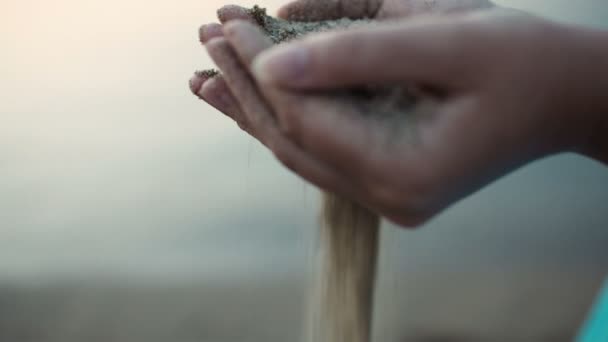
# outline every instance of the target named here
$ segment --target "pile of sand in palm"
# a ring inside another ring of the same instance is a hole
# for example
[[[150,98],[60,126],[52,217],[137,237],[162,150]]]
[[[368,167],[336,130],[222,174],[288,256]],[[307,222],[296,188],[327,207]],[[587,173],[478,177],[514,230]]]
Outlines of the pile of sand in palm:
[[[411,112],[416,103],[416,99],[412,94],[411,88],[404,86],[379,86],[367,85],[353,89],[334,91],[326,95],[335,96],[340,100],[352,103],[361,114],[378,118],[401,117]],[[374,25],[376,21],[369,19],[355,19],[343,18],[335,20],[330,20],[310,22],[290,21],[272,17],[268,15],[265,9],[255,5],[249,12],[251,16],[259,26],[267,35],[273,43],[278,44],[301,38],[309,34],[324,32],[357,28]],[[206,79],[219,74],[214,70],[204,70],[197,73]]]

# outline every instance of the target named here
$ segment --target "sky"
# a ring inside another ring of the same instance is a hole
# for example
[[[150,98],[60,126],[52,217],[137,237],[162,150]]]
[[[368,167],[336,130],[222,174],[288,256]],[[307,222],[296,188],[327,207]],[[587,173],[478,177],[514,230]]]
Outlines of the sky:
[[[95,275],[178,277],[193,273],[221,275],[268,270],[288,272],[306,267],[313,247],[318,192],[282,168],[264,148],[243,133],[230,121],[191,95],[186,83],[194,70],[212,66],[197,39],[198,25],[212,21],[221,1],[89,0],[0,0],[0,234],[0,277],[5,281]],[[608,213],[608,170],[594,161],[566,154],[538,162],[507,177],[453,207],[420,231],[410,232],[386,225],[384,239],[398,270],[508,267],[606,269],[608,265]],[[602,0],[506,0],[499,3],[568,22],[608,28],[608,3]],[[273,11],[283,2],[275,0],[263,2]],[[252,0],[239,5],[253,5]]]

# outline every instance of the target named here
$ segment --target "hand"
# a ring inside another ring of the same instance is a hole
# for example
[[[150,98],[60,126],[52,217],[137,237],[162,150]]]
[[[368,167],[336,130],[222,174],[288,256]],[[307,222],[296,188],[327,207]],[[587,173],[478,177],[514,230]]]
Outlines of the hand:
[[[447,18],[435,17],[383,25],[379,27],[322,35],[268,50],[270,43],[250,25],[242,22],[233,23],[225,28],[226,39],[215,40],[207,48],[223,70],[229,71],[231,63],[217,51],[229,51],[233,47],[241,64],[250,68],[263,94],[243,90],[247,74],[240,82],[228,82],[252,122],[256,137],[266,144],[289,168],[320,187],[354,199],[393,221],[404,226],[418,226],[451,204],[519,166],[547,155],[564,151],[589,151],[588,144],[605,132],[606,124],[597,114],[607,109],[601,90],[606,88],[606,77],[599,77],[597,66],[606,66],[606,54],[595,48],[606,41],[606,33],[562,26],[532,16],[500,11],[488,12]],[[390,125],[366,121],[348,104],[313,94],[309,90],[333,89],[368,84],[413,83],[435,88],[442,95],[433,99],[437,106],[417,119],[408,133],[395,136],[393,121]]]
[[[360,0],[356,1],[348,0],[298,0],[288,4],[280,9],[278,13],[279,17],[290,20],[309,21],[327,20],[344,17],[357,18],[367,17],[382,20],[411,17],[428,13],[445,14],[463,12],[480,9],[487,9],[495,6],[490,0]],[[240,128],[251,134],[247,120],[240,106],[221,75],[212,79],[201,75],[190,80],[190,87],[196,95],[217,109],[235,120]],[[218,16],[222,24],[235,20],[248,20],[253,21],[246,9],[238,6],[231,5],[218,9]],[[204,25],[199,29],[199,39],[204,44],[215,38],[223,36],[222,25],[213,23]]]

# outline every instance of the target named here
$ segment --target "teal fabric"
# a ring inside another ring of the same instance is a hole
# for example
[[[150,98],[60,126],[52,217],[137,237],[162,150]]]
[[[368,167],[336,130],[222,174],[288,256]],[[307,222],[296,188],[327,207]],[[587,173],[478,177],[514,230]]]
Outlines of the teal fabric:
[[[608,342],[608,281],[607,281],[602,292],[599,296],[590,315],[587,320],[576,341],[579,342]]]

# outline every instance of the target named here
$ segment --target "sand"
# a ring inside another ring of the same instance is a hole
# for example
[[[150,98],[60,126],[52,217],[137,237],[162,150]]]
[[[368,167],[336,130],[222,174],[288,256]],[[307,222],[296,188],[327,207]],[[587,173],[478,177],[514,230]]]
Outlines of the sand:
[[[305,341],[314,342],[368,342],[371,337],[374,289],[375,285],[380,223],[378,216],[350,201],[332,194],[324,193],[323,214],[319,239],[317,279],[310,300],[310,309]]]
[[[209,70],[205,70],[197,71],[195,73],[197,77],[204,79],[209,79],[217,76],[218,74],[219,76],[219,71],[218,71],[214,69],[207,69]]]
[[[373,21],[366,19],[355,20],[344,18],[336,20],[332,20],[312,22],[288,21],[279,18],[275,18],[267,15],[266,9],[260,7],[256,5],[250,11],[250,13],[257,23],[268,35],[275,44],[286,42],[303,37],[308,34],[313,33],[360,27],[372,24]]]

